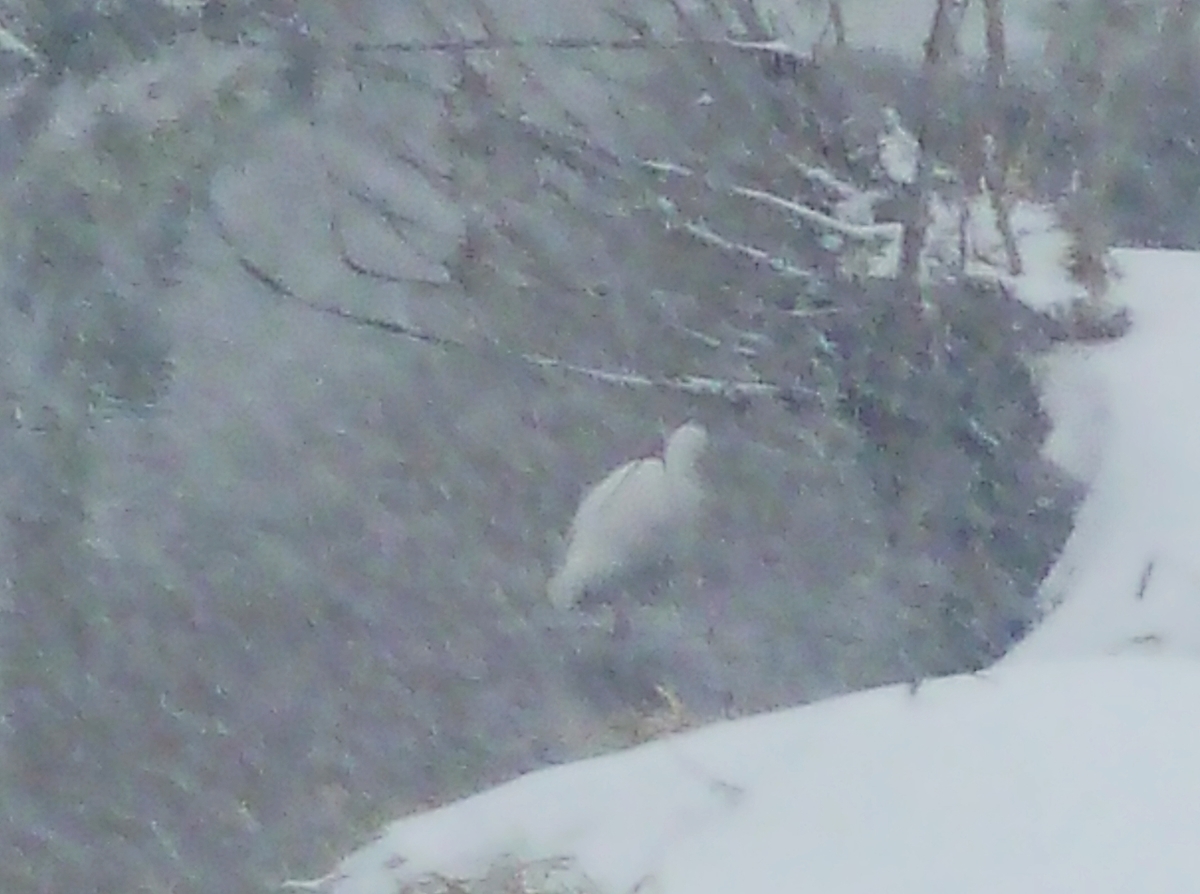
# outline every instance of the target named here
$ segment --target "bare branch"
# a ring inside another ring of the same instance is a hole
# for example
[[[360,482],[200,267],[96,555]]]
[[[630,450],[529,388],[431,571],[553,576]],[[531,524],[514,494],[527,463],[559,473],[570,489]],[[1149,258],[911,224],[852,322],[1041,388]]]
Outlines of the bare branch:
[[[815,279],[815,274],[792,264],[785,259],[774,256],[764,250],[751,245],[735,242],[720,235],[706,224],[690,221],[684,221],[677,226],[704,244],[744,257],[764,266],[786,278],[809,281]]]
[[[694,35],[681,38],[652,38],[639,36],[615,38],[575,37],[514,38],[495,36],[433,40],[400,41],[373,43],[357,42],[350,48],[356,52],[423,53],[460,53],[464,52],[532,49],[551,50],[573,50],[596,49],[616,51],[657,51],[695,45],[731,45],[765,49],[765,42],[735,42],[725,38],[710,38]]]
[[[474,357],[485,351],[493,360],[542,369],[553,369],[585,377],[594,381],[624,387],[665,389],[698,396],[713,396],[740,403],[753,398],[770,398],[793,402],[801,397],[820,398],[817,391],[799,386],[786,387],[759,381],[742,381],[690,375],[682,376],[654,376],[640,373],[618,372],[579,365],[546,355],[513,351],[502,347],[489,340],[474,344],[395,321],[352,312],[336,306],[321,303],[299,295],[280,278],[244,255],[216,213],[211,216],[223,242],[235,253],[239,266],[253,279],[279,298],[356,325],[400,336],[448,350],[468,352]]]
[[[821,186],[834,192],[841,198],[847,198],[862,193],[861,189],[851,182],[841,179],[825,168],[810,165],[797,156],[789,153],[786,157],[789,163],[805,178]]]
[[[279,884],[279,890],[285,890],[315,892],[320,894],[330,889],[331,885],[346,878],[344,873],[332,872],[319,878],[306,880],[297,879],[285,880]]]
[[[917,138],[918,153],[915,183],[905,191],[907,206],[900,261],[900,286],[913,302],[917,301],[920,263],[929,224],[929,203],[932,181],[932,161],[929,145],[938,110],[942,105],[947,69],[958,51],[958,36],[968,0],[938,0],[937,6],[926,43],[922,71],[922,107],[919,116]]]
[[[519,354],[521,358],[531,365],[543,368],[552,368],[584,376],[593,380],[624,387],[668,389],[697,396],[713,396],[735,401],[758,397],[778,398],[787,393],[794,395],[801,392],[816,398],[817,391],[809,389],[785,389],[767,382],[739,381],[694,375],[671,377],[657,377],[636,373],[620,373],[577,365],[543,355]]]
[[[685,166],[673,162],[648,159],[638,159],[639,165],[654,173],[662,175],[671,175],[685,177],[690,177],[695,175],[695,171]]]
[[[758,188],[730,185],[723,188],[725,192],[784,212],[816,228],[833,232],[843,237],[865,243],[878,242],[898,242],[904,231],[899,223],[857,224],[839,219],[800,203]],[[813,281],[817,275],[779,256],[753,245],[736,241],[719,233],[706,221],[690,219],[668,198],[659,195],[659,205],[668,218],[668,226],[684,231],[705,245],[743,257],[791,280]],[[638,164],[653,172],[688,178],[697,175],[692,169],[666,162],[637,159]],[[832,188],[841,195],[863,195],[870,199],[871,195],[829,175]]]
[[[0,25],[0,51],[12,52],[40,65],[45,62],[38,53],[8,29]]]
[[[835,47],[842,48],[846,46],[846,31],[844,17],[841,5],[841,0],[828,0],[829,22],[834,32],[835,40]]]
[[[849,238],[866,241],[882,238],[895,238],[897,225],[893,223],[872,224],[868,225],[850,224],[797,202],[783,198],[772,193],[754,188],[734,187],[729,188],[731,193],[756,201],[785,212],[815,226],[834,231]]]

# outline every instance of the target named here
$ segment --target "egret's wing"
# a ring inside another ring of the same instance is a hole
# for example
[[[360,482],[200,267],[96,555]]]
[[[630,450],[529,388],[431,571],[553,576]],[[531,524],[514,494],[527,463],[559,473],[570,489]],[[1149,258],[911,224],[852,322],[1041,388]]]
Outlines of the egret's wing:
[[[572,524],[563,565],[548,586],[551,602],[562,607],[569,607],[589,586],[600,583],[615,574],[635,573],[644,566],[668,557],[675,551],[680,528],[694,513],[687,476],[676,475],[677,481],[669,481],[669,471],[662,459],[650,458],[630,462],[616,469],[591,489],[582,500]]]
[[[647,482],[648,478],[653,477],[655,465],[659,467],[658,473],[661,477],[661,460],[653,458],[631,461],[617,468],[597,484],[585,495],[578,508],[568,535],[568,543],[572,542],[583,533],[608,529],[611,521],[625,514],[622,507],[634,500]]]

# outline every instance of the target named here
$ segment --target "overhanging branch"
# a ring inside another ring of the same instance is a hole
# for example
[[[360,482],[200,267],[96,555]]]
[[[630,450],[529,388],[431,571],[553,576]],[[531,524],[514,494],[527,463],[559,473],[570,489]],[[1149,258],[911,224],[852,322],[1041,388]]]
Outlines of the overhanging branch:
[[[297,293],[282,279],[243,254],[217,214],[213,216],[220,238],[233,251],[242,270],[278,298],[355,325],[399,336],[450,351],[461,351],[476,356],[483,352],[495,361],[543,370],[552,369],[588,378],[597,382],[625,387],[664,389],[697,396],[718,397],[737,404],[758,398],[768,398],[793,403],[799,398],[819,399],[817,390],[795,385],[787,387],[760,381],[745,381],[692,375],[678,376],[656,376],[639,373],[617,372],[572,363],[546,355],[513,351],[487,340],[472,344],[407,324],[355,312],[309,299]]]

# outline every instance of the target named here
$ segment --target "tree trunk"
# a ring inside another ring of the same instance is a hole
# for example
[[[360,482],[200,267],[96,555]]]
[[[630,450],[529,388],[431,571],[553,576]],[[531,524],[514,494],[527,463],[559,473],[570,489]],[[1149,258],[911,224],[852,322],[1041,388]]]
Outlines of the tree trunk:
[[[945,70],[951,59],[957,55],[957,39],[967,0],[939,0],[928,38],[925,43],[925,52],[921,78],[922,85],[917,136],[919,151],[917,176],[909,197],[911,201],[906,221],[901,253],[900,278],[902,287],[915,293],[920,264],[920,258],[928,226],[928,197],[932,175],[932,166],[928,149],[934,122],[934,116],[944,94]]]
[[[842,49],[846,44],[846,34],[844,17],[840,0],[829,0],[829,5],[828,9],[830,26],[831,25],[834,33],[835,47]]]
[[[1118,40],[1121,32],[1121,10],[1110,1],[1102,4],[1099,21],[1095,25],[1091,65],[1078,80],[1078,107],[1082,109],[1081,124],[1084,137],[1075,192],[1068,205],[1069,224],[1074,238],[1070,263],[1071,276],[1085,289],[1089,301],[1101,301],[1108,289],[1108,275],[1106,259],[1111,237],[1107,214],[1114,162],[1111,140],[1114,40]]]
[[[919,154],[916,181],[906,189],[903,215],[904,227],[901,245],[899,280],[900,291],[908,307],[907,312],[921,315],[920,262],[929,224],[928,206],[932,183],[932,159],[928,148],[933,135],[935,117],[945,95],[946,70],[958,51],[957,40],[968,0],[939,0],[927,40],[922,70],[917,139]]]
[[[1011,225],[1011,204],[1009,200],[1007,179],[1011,161],[1007,135],[1005,131],[1005,99],[1007,75],[1006,41],[1003,14],[1003,0],[984,0],[987,57],[985,87],[987,94],[984,106],[988,110],[982,149],[983,176],[998,230],[1002,239],[1008,264],[1008,272],[1014,276],[1020,275],[1023,267],[1017,243]]]

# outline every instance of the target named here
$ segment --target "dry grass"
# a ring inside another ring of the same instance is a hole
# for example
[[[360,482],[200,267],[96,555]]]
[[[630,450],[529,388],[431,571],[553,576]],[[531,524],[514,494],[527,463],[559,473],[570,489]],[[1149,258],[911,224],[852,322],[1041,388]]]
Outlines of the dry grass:
[[[613,719],[611,728],[625,745],[637,745],[689,729],[701,724],[704,720],[689,711],[675,691],[668,686],[661,684],[655,687],[660,700],[658,705],[650,710],[632,710],[619,714]]]
[[[482,876],[474,878],[449,876],[439,873],[432,873],[404,884],[396,894],[599,894],[599,889],[570,858],[563,857],[529,861],[523,861],[510,857],[502,857],[494,862]]]

